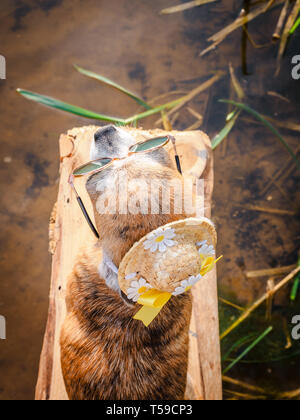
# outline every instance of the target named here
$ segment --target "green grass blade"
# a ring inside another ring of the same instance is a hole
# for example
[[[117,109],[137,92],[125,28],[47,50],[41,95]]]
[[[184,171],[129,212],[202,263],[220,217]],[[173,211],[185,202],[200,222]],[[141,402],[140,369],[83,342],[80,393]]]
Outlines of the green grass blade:
[[[244,352],[240,353],[242,354],[236,358],[223,372],[223,374],[225,374],[230,370],[252,350],[268,335],[273,331],[273,327],[270,327],[262,334],[249,346],[247,348]]]
[[[248,335],[244,337],[243,337],[235,342],[230,348],[222,357],[222,361],[227,361],[227,360],[233,351],[236,350],[243,345],[244,345],[253,339],[255,335],[255,333],[252,333]]]
[[[76,65],[74,65],[75,69],[80,73],[90,78],[94,79],[114,88],[130,97],[131,98],[146,109],[148,110],[152,109],[152,107],[144,101],[144,100],[125,88],[116,83],[109,79],[96,73],[82,68]]]
[[[298,28],[300,25],[300,17],[299,17],[290,31],[290,35],[294,34],[294,33]]]
[[[242,110],[245,111],[253,116],[261,122],[268,128],[269,128],[272,133],[279,139],[282,144],[287,150],[295,162],[296,166],[300,171],[300,162],[295,154],[281,135],[275,127],[260,114],[256,111],[245,104],[236,102],[231,100],[220,100],[220,102],[224,103],[228,103],[233,105]]]
[[[213,138],[212,143],[212,149],[215,150],[218,145],[221,144],[222,141],[225,140],[232,130],[235,125],[238,118],[240,114],[240,112],[235,112],[233,116],[231,116],[231,117],[223,129]]]
[[[291,293],[290,298],[290,299],[293,303],[295,301],[297,297],[298,291],[300,284],[300,274],[298,274],[294,282]],[[300,266],[300,256],[298,259],[298,266]]]
[[[83,108],[72,105],[50,97],[25,90],[21,89],[17,89],[17,92],[23,96],[28,99],[47,106],[87,118],[95,119],[110,122],[117,124],[124,125],[129,125],[135,123],[140,120],[160,112],[164,110],[169,110],[178,105],[185,97],[176,100],[154,108],[140,114],[137,114],[127,119],[123,119],[115,117],[112,117],[90,111]]]
[[[130,124],[134,122],[153,115],[157,113],[161,112],[165,110],[169,110],[175,107],[181,103],[182,101],[186,99],[185,95],[184,97],[181,98],[167,103],[163,105],[158,106],[140,114],[135,115],[125,120],[125,124]]]
[[[30,100],[47,106],[53,108],[61,110],[70,113],[86,118],[100,120],[114,123],[118,123],[125,126],[125,120],[123,119],[108,116],[90,111],[80,107],[75,106],[47,96],[41,95],[36,93],[21,89],[17,89],[17,92],[26,98]]]
[[[290,298],[293,303],[296,300],[299,288],[300,282],[300,277],[298,274],[298,276],[294,282],[292,289]]]
[[[240,360],[239,364],[240,363],[244,365],[253,365],[257,364],[274,363],[283,361],[290,360],[300,355],[300,350],[299,350],[288,355],[268,358],[257,360]],[[232,359],[228,359],[228,361],[232,361]]]

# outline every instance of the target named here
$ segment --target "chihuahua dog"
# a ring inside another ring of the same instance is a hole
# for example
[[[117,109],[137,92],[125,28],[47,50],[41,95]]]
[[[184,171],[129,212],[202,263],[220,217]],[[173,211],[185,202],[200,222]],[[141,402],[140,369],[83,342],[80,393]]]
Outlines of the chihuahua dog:
[[[132,246],[144,236],[155,229],[170,222],[190,216],[185,214],[165,214],[160,203],[157,203],[159,211],[153,214],[141,210],[126,214],[100,212],[99,201],[104,194],[114,190],[117,184],[125,173],[131,186],[128,192],[128,199],[139,189],[141,181],[150,186],[150,182],[167,186],[174,180],[182,182],[182,178],[164,147],[146,154],[128,155],[129,148],[137,142],[129,131],[110,125],[100,129],[95,133],[91,148],[91,160],[103,158],[121,158],[102,171],[89,177],[86,187],[93,205],[96,223],[100,236],[99,242],[85,245],[78,258],[68,282],[67,297],[67,316],[62,329],[61,338],[61,358],[64,380],[69,398],[73,400],[179,400],[184,398],[186,382],[188,358],[189,328],[192,306],[190,292],[171,298],[147,329],[140,321],[132,319],[139,307],[131,302],[120,289],[118,282],[118,267],[122,259]],[[148,191],[140,188],[138,201],[146,200]],[[122,195],[122,188],[117,194]]]

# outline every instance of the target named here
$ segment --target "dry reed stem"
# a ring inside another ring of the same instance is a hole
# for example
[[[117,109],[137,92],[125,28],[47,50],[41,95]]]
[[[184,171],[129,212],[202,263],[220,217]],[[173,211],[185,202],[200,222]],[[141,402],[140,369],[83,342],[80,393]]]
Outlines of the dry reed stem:
[[[240,27],[245,25],[254,19],[267,11],[272,0],[268,3],[267,7],[266,5],[265,5],[253,11],[246,15],[238,17],[233,23],[226,27],[209,38],[208,37],[208,41],[215,42],[219,40],[219,39],[229,35],[232,32]]]
[[[219,301],[238,310],[243,312],[246,309],[229,301],[223,298],[219,297]]]
[[[185,129],[185,131],[189,131],[198,130],[200,128],[201,128],[203,121],[199,121],[199,120],[197,121]]]
[[[188,112],[196,118],[196,119],[204,121],[203,120],[203,116],[192,108],[191,107],[187,107]]]
[[[180,114],[180,112],[178,112],[175,114],[174,115],[171,120],[171,123],[173,127],[176,122]]]
[[[232,23],[218,32],[208,39],[209,42],[213,42],[214,43],[205,50],[200,53],[200,56],[203,56],[210,51],[215,48],[222,42],[226,39],[228,35],[235,31],[237,29],[245,25],[259,16],[265,13],[272,8],[281,4],[285,1],[283,0],[278,1],[270,0],[267,5],[265,5],[255,10],[244,16],[240,16]]]
[[[245,94],[243,89],[240,83],[235,74],[235,72],[232,64],[230,61],[229,66],[229,71],[231,78],[232,84],[237,95],[240,100],[242,100],[245,98]]]
[[[287,350],[291,348],[292,348],[292,342],[288,326],[287,320],[285,319],[283,319],[283,329],[287,342],[285,348]]]
[[[228,140],[229,136],[226,136],[223,140],[220,147],[221,147],[221,154],[223,158],[225,158],[227,153],[228,145]],[[230,89],[230,94],[229,99],[231,100],[235,100],[235,94],[237,94],[237,93],[234,86],[233,87],[233,82],[231,78]],[[234,108],[234,107],[230,102],[228,105],[227,115],[229,115],[233,112]]]
[[[294,206],[295,203],[292,201],[290,197],[281,185],[275,180],[274,179],[273,183],[282,195],[286,200],[288,204],[289,201],[290,206]]]
[[[233,391],[229,390],[224,390],[224,392],[230,395],[232,395],[241,399],[250,400],[265,400],[268,398],[265,396],[260,396],[243,393]]]
[[[217,72],[217,74],[193,90],[183,98],[183,99],[178,106],[174,107],[171,111],[167,112],[167,116],[169,117],[177,112],[183,108],[186,104],[192,100],[198,95],[212,86],[224,76],[224,72]],[[157,125],[161,124],[162,120],[161,118],[157,121],[156,121],[155,125]]]
[[[249,384],[232,378],[227,376],[223,376],[222,379],[224,383],[228,383],[228,384],[242,388],[255,393],[269,395],[269,396],[281,399],[290,399],[300,397],[300,389],[299,389],[292,391],[279,393],[268,390],[266,390],[260,387],[254,386]]]
[[[291,174],[295,169],[295,166],[294,165],[290,165],[290,166],[287,171],[283,174],[281,180],[280,178],[280,183],[283,183]]]
[[[249,41],[253,47],[253,48],[258,49],[260,49],[268,47],[274,43],[270,42],[269,42],[265,44],[258,44],[256,43],[246,27],[245,25],[243,28],[243,29],[246,34]]]
[[[272,91],[268,91],[267,94],[270,96],[272,96],[280,99],[286,102],[290,103],[291,101],[289,99],[282,95],[276,92]]]
[[[297,212],[293,211],[280,209],[275,209],[262,207],[258,206],[250,205],[240,205],[240,207],[253,211],[263,212],[272,214],[276,215],[287,216],[295,216]]]
[[[250,308],[245,311],[239,319],[234,322],[225,332],[221,334],[221,340],[228,336],[232,331],[236,328],[254,312],[261,304],[265,302],[268,297],[268,293],[265,293],[262,297],[257,300]],[[300,266],[299,266],[291,272],[280,282],[274,287],[273,291],[274,295],[276,293],[293,279],[300,271]]]
[[[290,121],[284,122],[278,121],[268,116],[264,116],[266,119],[275,125],[276,125],[279,127],[287,129],[294,131],[300,131],[300,125]]]
[[[162,114],[163,127],[165,131],[172,131],[173,129],[172,125],[165,111],[162,111],[161,116]]]
[[[281,60],[285,51],[288,39],[290,35],[290,31],[292,28],[297,18],[299,12],[300,6],[300,0],[296,0],[294,7],[287,20],[281,39],[281,41],[277,58],[277,69],[275,75],[276,76],[279,74],[281,66]]]
[[[278,276],[283,275],[290,272],[292,270],[298,266],[295,264],[293,265],[268,269],[256,270],[252,271],[248,271],[245,273],[247,278],[253,278],[273,276]]]
[[[268,296],[267,301],[266,307],[267,305],[266,312],[266,320],[269,321],[272,319],[272,312],[273,306],[274,294],[273,289],[274,291],[275,283],[274,278],[270,278],[267,283],[267,292]]]
[[[166,98],[172,95],[178,95],[184,96],[188,94],[188,92],[183,90],[175,90],[177,91],[172,91],[164,93],[155,97],[152,99],[148,101],[148,104],[153,106],[156,103],[160,102],[161,100]]]
[[[277,25],[275,31],[273,35],[273,40],[277,40],[281,38],[281,36],[283,28],[287,15],[290,3],[290,0],[286,0],[281,12]]]
[[[293,131],[299,131],[300,133],[300,125],[296,123],[290,121],[282,122],[274,119],[268,116],[261,114],[262,117],[269,121],[274,125],[281,128],[287,129]],[[251,119],[246,117],[242,117],[243,120],[254,124],[256,125],[260,125],[262,124],[260,121],[256,120],[251,120]]]
[[[225,376],[222,377],[223,381],[224,382],[233,385],[238,386],[242,388],[246,389],[249,391],[256,392],[261,394],[265,394],[266,392],[264,389],[256,386],[251,385],[241,381]]]
[[[196,118],[196,121],[191,125],[187,128],[186,127],[186,131],[190,131],[199,129],[202,126],[203,122],[203,116],[193,109],[189,107],[187,109],[190,114]]]
[[[284,167],[279,170],[272,178],[265,187],[261,193],[261,196],[264,196],[268,191],[274,182],[279,180],[281,177],[286,175],[293,167],[293,160],[294,159],[290,158]],[[300,150],[300,144],[296,149],[295,154],[297,155]]]
[[[182,4],[174,6],[161,10],[160,14],[169,14],[181,12],[195,7],[210,3],[217,1],[215,0],[195,0]]]
[[[287,392],[286,392],[279,394],[279,398],[282,399],[291,399],[300,397],[300,389],[298,389],[293,391]]]

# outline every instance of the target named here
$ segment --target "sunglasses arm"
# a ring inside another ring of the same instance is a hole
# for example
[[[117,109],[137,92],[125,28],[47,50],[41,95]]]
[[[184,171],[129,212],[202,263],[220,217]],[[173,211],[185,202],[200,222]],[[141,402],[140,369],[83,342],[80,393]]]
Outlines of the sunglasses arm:
[[[177,152],[176,144],[176,140],[175,137],[171,136],[169,136],[171,141],[173,145],[175,155],[175,159],[178,172],[181,174],[182,174],[182,170],[179,156]]]
[[[95,235],[98,240],[100,237],[98,232],[90,218],[82,201],[75,187],[74,182],[74,177],[72,174],[69,178],[69,181],[68,181],[74,192],[76,196],[77,201],[87,222],[94,235]]]

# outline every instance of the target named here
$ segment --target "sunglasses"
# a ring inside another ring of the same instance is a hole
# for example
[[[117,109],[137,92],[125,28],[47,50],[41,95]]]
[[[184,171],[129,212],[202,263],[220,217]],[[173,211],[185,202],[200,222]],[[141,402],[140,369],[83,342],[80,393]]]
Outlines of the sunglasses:
[[[135,155],[142,154],[154,151],[166,145],[171,141],[174,149],[176,166],[179,173],[182,174],[180,159],[179,158],[176,147],[176,141],[174,137],[170,135],[158,137],[144,141],[138,143],[130,147],[129,152],[126,157],[118,158],[103,158],[93,161],[88,162],[88,163],[77,168],[73,171],[69,178],[69,183],[75,193],[77,201],[88,224],[96,238],[99,239],[100,237],[98,232],[91,220],[81,198],[80,197],[75,187],[74,182],[75,178],[81,177],[87,175],[91,176],[100,172],[106,169],[110,166],[116,161],[123,160],[130,156]]]

